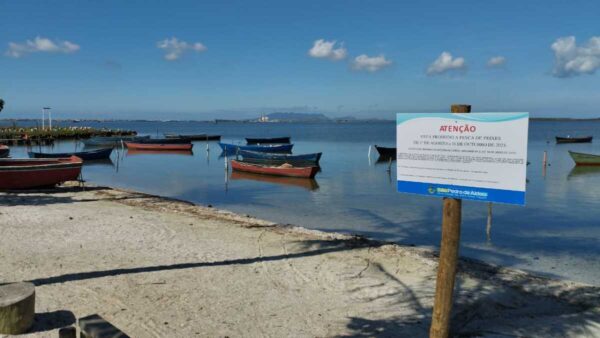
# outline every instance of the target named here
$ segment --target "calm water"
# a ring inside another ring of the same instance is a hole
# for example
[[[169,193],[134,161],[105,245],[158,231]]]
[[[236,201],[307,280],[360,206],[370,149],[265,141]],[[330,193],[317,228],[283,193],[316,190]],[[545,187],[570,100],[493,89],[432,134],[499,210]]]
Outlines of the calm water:
[[[244,137],[261,136],[292,136],[295,153],[323,151],[322,168],[315,181],[281,179],[226,173],[217,142],[209,143],[208,152],[205,142],[195,142],[193,155],[169,154],[126,154],[119,159],[114,151],[112,163],[84,167],[83,178],[94,183],[126,188],[188,200],[283,223],[290,223],[323,230],[362,234],[373,238],[431,247],[438,246],[440,238],[441,199],[401,194],[395,191],[395,166],[389,173],[387,164],[376,164],[376,151],[368,158],[369,144],[394,146],[395,138],[395,123],[333,124],[220,124],[193,122],[127,122],[85,123],[89,126],[132,129],[142,134],[160,135],[164,132],[222,134],[224,142],[242,142]],[[488,262],[599,285],[600,274],[600,168],[575,169],[566,149],[600,154],[600,143],[568,145],[555,145],[553,139],[555,135],[592,135],[600,142],[600,122],[532,122],[530,126],[527,206],[494,205],[494,215],[491,239],[486,239],[487,204],[478,202],[464,201],[461,254]],[[53,151],[71,151],[76,147],[74,142],[62,142],[54,146]],[[542,173],[542,153],[547,150],[550,165],[544,177]],[[26,148],[15,146],[11,153],[15,157],[25,154]]]

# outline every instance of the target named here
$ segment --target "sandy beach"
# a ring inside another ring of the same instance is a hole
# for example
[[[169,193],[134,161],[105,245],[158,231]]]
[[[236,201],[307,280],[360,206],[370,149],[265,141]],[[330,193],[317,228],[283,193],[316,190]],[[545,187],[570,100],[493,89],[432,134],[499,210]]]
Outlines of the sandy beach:
[[[97,313],[133,337],[334,337],[338,336],[361,337],[423,337],[428,335],[437,266],[435,253],[427,250],[273,223],[204,206],[111,188],[65,186],[54,190],[0,194],[0,283],[30,281],[36,285],[36,319],[33,329],[24,337],[56,337],[58,328],[72,324],[77,318]],[[541,278],[520,271],[491,266],[463,259],[458,276],[452,331],[461,336],[600,337],[600,288],[572,282]]]

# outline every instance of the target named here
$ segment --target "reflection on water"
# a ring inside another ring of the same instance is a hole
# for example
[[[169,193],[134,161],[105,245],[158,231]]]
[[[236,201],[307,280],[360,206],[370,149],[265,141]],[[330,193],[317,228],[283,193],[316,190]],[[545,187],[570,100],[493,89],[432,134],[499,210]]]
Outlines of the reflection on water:
[[[134,155],[132,156],[139,155],[150,155],[154,154],[159,155],[176,155],[193,156],[194,154],[192,150],[147,150],[131,149],[127,149],[127,153],[126,151],[127,156]]]
[[[236,171],[232,171],[230,175],[230,180],[251,180],[261,182],[274,184],[278,185],[300,187],[309,190],[313,191],[318,189],[319,185],[315,179],[304,178],[286,177],[265,175],[243,172]]]
[[[366,160],[369,146],[375,144],[394,147],[395,142],[395,123],[305,124],[239,124],[235,123],[221,124],[193,122],[90,122],[88,126],[138,130],[142,134],[172,131],[178,134],[195,133],[221,134],[225,143],[244,143],[244,137],[251,135],[266,137],[288,135],[292,136],[294,154],[324,152],[317,182],[304,181],[300,183],[283,178],[227,174],[223,159],[218,159],[221,150],[216,143],[196,142],[196,153],[178,157],[162,151],[148,156],[124,156],[124,150],[118,146],[111,156],[116,169],[109,165],[84,166],[83,170],[85,179],[95,184],[114,186],[183,199],[268,219],[275,222],[297,224],[316,229],[357,233],[373,238],[437,248],[440,240],[441,199],[396,192],[396,162],[376,162],[376,166]],[[527,174],[526,207],[493,204],[493,229],[487,234],[488,204],[464,200],[460,254],[497,264],[530,270],[595,284],[600,283],[600,207],[600,171],[595,168],[574,168],[566,149],[586,153],[600,153],[600,143],[575,144],[565,147],[554,145],[554,136],[562,134],[599,134],[600,122],[543,122],[531,121],[530,128]],[[72,142],[57,142],[53,151],[71,151],[77,146]],[[12,157],[26,156],[26,147],[11,147]],[[549,166],[543,169],[544,151]]]
[[[83,165],[87,167],[90,166],[106,166],[113,167],[116,165],[115,164],[111,158],[106,158],[108,159],[87,160],[83,162]]]
[[[580,176],[599,176],[600,174],[600,166],[574,166],[572,170],[568,173],[568,178],[572,178]]]

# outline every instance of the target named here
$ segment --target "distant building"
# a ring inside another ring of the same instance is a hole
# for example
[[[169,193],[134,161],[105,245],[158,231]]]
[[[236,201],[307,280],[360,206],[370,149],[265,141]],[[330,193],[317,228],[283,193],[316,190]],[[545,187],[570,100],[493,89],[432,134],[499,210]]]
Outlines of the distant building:
[[[269,117],[263,114],[262,114],[260,118],[259,117],[258,122],[269,122]]]

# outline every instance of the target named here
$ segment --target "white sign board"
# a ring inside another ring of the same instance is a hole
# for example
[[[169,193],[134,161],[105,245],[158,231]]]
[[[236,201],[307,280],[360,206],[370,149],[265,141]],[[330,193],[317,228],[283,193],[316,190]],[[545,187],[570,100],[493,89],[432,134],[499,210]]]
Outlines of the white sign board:
[[[397,114],[397,187],[399,192],[412,193],[433,196],[525,205],[528,129],[529,113],[473,113],[463,114],[441,113],[416,113],[414,114]]]

